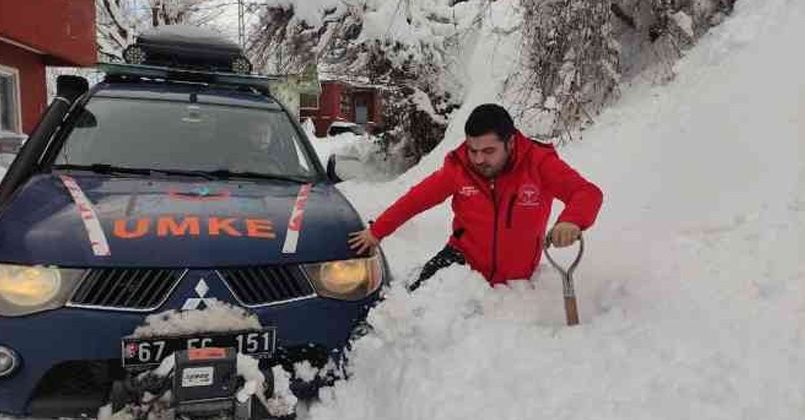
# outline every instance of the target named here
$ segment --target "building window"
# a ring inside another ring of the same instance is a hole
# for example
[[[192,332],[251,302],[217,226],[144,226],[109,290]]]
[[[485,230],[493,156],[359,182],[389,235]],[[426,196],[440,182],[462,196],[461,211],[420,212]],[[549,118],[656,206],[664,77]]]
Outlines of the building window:
[[[9,67],[0,66],[0,131],[11,132],[17,133],[21,132],[21,121],[19,83],[19,74],[17,70]]]
[[[358,124],[367,124],[369,121],[369,111],[370,109],[368,97],[364,95],[355,97],[355,115],[354,122]]]
[[[300,109],[319,109],[319,95],[300,93]]]

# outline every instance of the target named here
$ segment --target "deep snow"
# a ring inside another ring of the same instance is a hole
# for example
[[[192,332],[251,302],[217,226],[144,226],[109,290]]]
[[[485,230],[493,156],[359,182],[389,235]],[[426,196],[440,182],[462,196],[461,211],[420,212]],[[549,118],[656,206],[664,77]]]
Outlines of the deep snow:
[[[351,378],[321,392],[323,400],[306,414],[312,419],[464,419],[468,418],[635,419],[793,419],[805,417],[805,267],[801,243],[805,229],[805,193],[802,146],[805,141],[805,56],[797,52],[805,34],[805,3],[781,0],[738,2],[733,16],[711,32],[677,66],[678,78],[664,87],[639,86],[628,89],[618,105],[603,114],[583,139],[559,150],[562,156],[605,190],[605,204],[596,226],[587,233],[588,251],[576,277],[582,326],[564,327],[560,279],[547,265],[530,281],[513,282],[509,288],[489,289],[478,275],[464,268],[447,269],[410,297],[397,285],[369,317],[376,331],[356,343],[351,359]],[[351,182],[342,187],[366,218],[373,218],[396,197],[440,164],[445,152],[459,143],[465,117],[476,104],[498,100],[506,67],[483,65],[491,52],[504,56],[515,51],[507,39],[491,41],[481,33],[474,54],[468,56],[472,88],[438,149],[396,182],[378,184]],[[396,279],[411,279],[427,258],[442,246],[449,233],[449,208],[445,205],[410,222],[384,242]],[[511,2],[495,2],[492,7],[507,8]]]

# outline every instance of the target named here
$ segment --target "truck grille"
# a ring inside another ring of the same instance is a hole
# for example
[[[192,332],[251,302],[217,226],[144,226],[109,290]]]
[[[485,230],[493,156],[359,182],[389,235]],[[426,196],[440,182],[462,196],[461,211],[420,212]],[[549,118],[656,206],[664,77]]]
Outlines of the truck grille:
[[[228,269],[221,269],[217,271],[238,300],[246,306],[252,306],[263,305],[307,297],[315,294],[313,288],[300,267],[296,266],[271,266],[263,267]]]
[[[153,269],[102,268],[89,270],[85,275],[79,287],[74,294],[70,302],[71,306],[85,306],[137,311],[146,311],[153,310],[162,305],[181,278],[185,270]]]

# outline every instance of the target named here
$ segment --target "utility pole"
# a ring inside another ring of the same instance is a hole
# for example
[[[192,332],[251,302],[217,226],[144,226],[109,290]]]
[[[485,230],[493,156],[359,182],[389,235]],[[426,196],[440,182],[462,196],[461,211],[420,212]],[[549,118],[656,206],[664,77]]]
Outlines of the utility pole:
[[[156,0],[152,5],[152,11],[151,9],[152,15],[152,26],[154,27],[158,27],[160,22],[159,17],[161,5],[161,0]]]
[[[239,42],[241,49],[245,48],[245,11],[244,0],[238,0],[238,28]]]

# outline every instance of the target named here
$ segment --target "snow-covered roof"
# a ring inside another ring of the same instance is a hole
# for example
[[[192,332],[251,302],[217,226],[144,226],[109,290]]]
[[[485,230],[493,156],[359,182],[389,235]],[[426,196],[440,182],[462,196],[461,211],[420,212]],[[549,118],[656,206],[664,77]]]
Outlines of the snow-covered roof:
[[[330,124],[331,127],[354,127],[359,125],[355,123],[347,121],[335,121]]]
[[[388,86],[381,84],[373,83],[371,79],[364,75],[351,73],[346,73],[342,70],[334,66],[323,63],[319,63],[317,68],[319,80],[323,82],[339,82],[357,88],[380,89],[389,88]]]
[[[330,75],[324,76],[320,75],[320,82],[337,82],[346,85],[353,88],[362,89],[374,89],[372,90],[390,89],[390,87],[386,85],[381,84],[371,83],[366,79],[358,79],[352,78],[348,76],[342,76]]]

